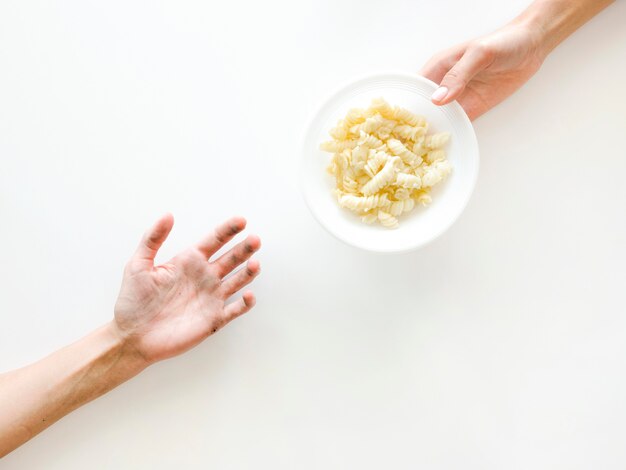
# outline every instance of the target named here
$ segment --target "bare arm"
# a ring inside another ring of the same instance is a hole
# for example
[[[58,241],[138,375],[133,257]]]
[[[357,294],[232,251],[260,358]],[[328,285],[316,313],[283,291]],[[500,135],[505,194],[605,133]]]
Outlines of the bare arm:
[[[514,21],[531,24],[538,28],[542,51],[544,55],[548,54],[575,31],[614,1],[615,0],[536,0]]]
[[[125,347],[123,342],[115,330],[115,326],[111,323],[98,329],[84,338],[27,367],[0,375],[0,457],[10,452],[73,410],[103,394],[142,371],[146,366],[145,362],[132,351]]]
[[[76,408],[104,394],[156,362],[185,352],[238,316],[248,311],[256,303],[253,294],[247,291],[236,301],[226,304],[226,300],[253,280],[260,270],[259,262],[248,260],[247,266],[225,279],[227,275],[249,259],[260,246],[259,238],[251,236],[214,261],[208,259],[245,227],[245,219],[234,218],[223,224],[196,245],[182,252],[164,265],[154,266],[154,259],[158,250],[167,237],[173,225],[172,216],[162,217],[145,235],[136,252],[127,265],[113,320],[77,342],[62,349],[34,364],[0,375],[0,457],[4,456]]]
[[[610,4],[614,0],[535,0],[522,14],[500,29],[492,33],[452,47],[433,56],[421,70],[421,74],[441,85],[433,94],[432,101],[438,105],[444,105],[455,100],[461,104],[471,119],[475,119],[511,95],[533,76],[550,52],[577,29]]]

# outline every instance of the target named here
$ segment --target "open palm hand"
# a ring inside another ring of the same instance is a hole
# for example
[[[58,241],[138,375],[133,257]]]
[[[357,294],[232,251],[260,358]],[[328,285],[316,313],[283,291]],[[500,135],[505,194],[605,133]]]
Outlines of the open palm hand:
[[[120,333],[131,346],[149,363],[177,355],[191,348],[235,318],[251,309],[255,302],[254,295],[249,291],[236,301],[226,304],[228,299],[252,281],[260,271],[259,262],[252,260],[230,277],[225,277],[251,257],[260,247],[260,239],[255,236],[250,236],[214,261],[208,260],[224,245],[245,228],[246,222],[243,218],[233,218],[222,224],[197,244],[183,251],[163,265],[154,265],[155,256],[173,227],[173,217],[169,214],[162,217],[144,236],[136,252],[126,266],[121,289],[115,308],[115,322]]]

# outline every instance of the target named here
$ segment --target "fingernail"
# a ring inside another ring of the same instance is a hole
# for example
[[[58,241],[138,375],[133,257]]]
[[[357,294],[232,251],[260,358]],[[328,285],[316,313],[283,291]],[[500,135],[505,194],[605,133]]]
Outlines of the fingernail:
[[[448,93],[448,88],[444,86],[437,88],[437,90],[433,93],[432,98],[432,100],[436,101],[440,101],[444,99]]]

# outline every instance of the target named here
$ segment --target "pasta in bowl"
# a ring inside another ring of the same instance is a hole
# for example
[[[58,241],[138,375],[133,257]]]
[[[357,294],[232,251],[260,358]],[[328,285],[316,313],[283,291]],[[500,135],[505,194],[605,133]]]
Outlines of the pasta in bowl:
[[[305,138],[300,170],[302,192],[306,202],[318,222],[337,238],[356,247],[377,252],[399,252],[414,249],[430,242],[449,228],[462,212],[472,193],[478,173],[478,147],[471,123],[457,102],[441,107],[434,106],[429,99],[437,85],[422,77],[399,73],[388,73],[365,77],[346,86],[331,96],[314,117]]]
[[[329,133],[333,140],[321,143],[320,149],[334,154],[327,171],[335,177],[336,187],[334,191],[339,205],[360,215],[362,221],[369,224],[376,222],[387,228],[394,229],[399,227],[398,217],[413,210],[416,203],[426,206],[431,203],[430,188],[444,181],[452,169],[443,149],[451,134],[446,132],[428,135],[428,123],[426,119],[400,106],[392,106],[382,98],[375,98],[368,109],[352,108]]]

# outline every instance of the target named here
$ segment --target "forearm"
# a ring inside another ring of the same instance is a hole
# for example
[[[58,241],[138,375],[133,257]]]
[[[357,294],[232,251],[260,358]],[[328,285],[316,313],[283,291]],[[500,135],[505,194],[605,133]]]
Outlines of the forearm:
[[[0,457],[8,453],[78,407],[102,395],[142,371],[146,366],[145,361],[125,344],[115,330],[114,324],[110,323],[96,330],[81,340],[58,351],[36,363],[20,369],[0,375]]]
[[[521,23],[529,25],[537,32],[543,54],[547,55],[563,41],[585,23],[615,0],[535,0],[524,12],[515,19],[512,23]]]

